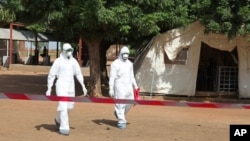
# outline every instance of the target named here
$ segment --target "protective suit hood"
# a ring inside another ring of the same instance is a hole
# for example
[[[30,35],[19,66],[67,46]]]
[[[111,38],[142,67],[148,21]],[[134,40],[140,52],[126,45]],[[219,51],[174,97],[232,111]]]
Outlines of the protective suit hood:
[[[65,43],[62,48],[62,53],[63,57],[65,57],[69,59],[70,58],[71,58],[74,50],[69,43]]]
[[[119,59],[122,61],[124,61],[128,60],[129,54],[129,50],[127,46],[123,46],[125,47],[122,47],[119,55]]]

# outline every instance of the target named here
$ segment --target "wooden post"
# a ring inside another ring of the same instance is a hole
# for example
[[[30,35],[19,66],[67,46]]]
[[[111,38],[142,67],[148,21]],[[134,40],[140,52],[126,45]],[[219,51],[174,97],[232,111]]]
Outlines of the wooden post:
[[[80,35],[79,42],[78,55],[78,62],[81,67],[82,65],[82,59],[81,61],[82,55],[82,39]]]
[[[119,52],[118,51],[118,43],[116,43],[116,56],[115,60],[117,57]]]

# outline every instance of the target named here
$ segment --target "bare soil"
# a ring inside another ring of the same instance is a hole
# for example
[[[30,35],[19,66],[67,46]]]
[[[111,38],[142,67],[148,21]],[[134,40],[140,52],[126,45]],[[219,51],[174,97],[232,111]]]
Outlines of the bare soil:
[[[125,130],[118,129],[116,126],[116,119],[113,113],[113,104],[79,103],[81,102],[76,103],[75,107],[70,114],[70,123],[71,131],[69,136],[60,135],[54,121],[56,113],[57,102],[45,101],[10,100],[0,99],[0,141],[55,141],[59,140],[90,141],[229,141],[229,124],[250,124],[250,111],[245,109],[210,109],[202,108],[180,107],[154,106],[135,105],[126,116],[129,123]],[[1,68],[0,71],[0,92],[24,93],[41,95],[45,93],[46,89],[47,73],[46,71],[42,72],[33,68],[30,70],[8,70]],[[79,85],[75,88],[79,95]]]

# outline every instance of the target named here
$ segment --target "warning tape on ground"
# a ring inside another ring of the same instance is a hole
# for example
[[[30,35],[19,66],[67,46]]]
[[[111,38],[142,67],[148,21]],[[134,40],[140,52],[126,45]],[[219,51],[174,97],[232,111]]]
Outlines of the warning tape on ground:
[[[6,99],[25,100],[29,100],[48,101],[60,101],[77,102],[96,103],[103,103],[112,104],[116,103],[127,104],[148,105],[157,106],[173,106],[186,107],[205,108],[231,108],[246,109],[250,109],[250,104],[241,104],[223,103],[203,102],[196,102],[178,101],[174,101],[146,100],[136,100],[120,99],[106,98],[86,97],[66,97],[50,96],[38,95],[28,94],[8,93],[0,93],[0,99]]]

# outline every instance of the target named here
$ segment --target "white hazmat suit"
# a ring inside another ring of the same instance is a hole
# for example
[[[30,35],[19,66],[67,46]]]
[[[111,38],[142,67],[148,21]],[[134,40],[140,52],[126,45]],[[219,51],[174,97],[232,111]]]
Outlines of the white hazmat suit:
[[[73,50],[73,49],[70,44],[66,43],[63,45],[62,52],[59,58],[56,59],[53,64],[48,75],[47,85],[48,89],[46,93],[46,97],[51,95],[51,89],[53,85],[55,78],[57,78],[56,85],[56,94],[57,96],[68,97],[74,97],[75,95],[75,91],[74,76],[75,76],[80,84],[81,84],[84,95],[85,97],[87,93],[87,90],[84,84],[84,81],[82,73],[79,65],[76,59],[72,56]],[[74,107],[74,102],[60,101],[59,101],[57,109],[58,113],[55,119],[56,124],[59,126],[59,131],[61,134],[68,135],[70,130],[69,125],[69,121],[68,114],[69,110],[73,109]]]
[[[121,49],[119,56],[111,65],[110,70],[109,91],[109,95],[117,99],[134,99],[133,90],[133,86],[135,90],[136,88],[137,90],[137,85],[134,76],[133,66],[132,62],[128,59],[129,54],[129,50],[126,46]],[[115,104],[115,116],[117,117],[118,121],[118,127],[122,129],[126,128],[126,124],[127,122],[125,118],[125,114],[129,111],[132,105],[133,104]]]

